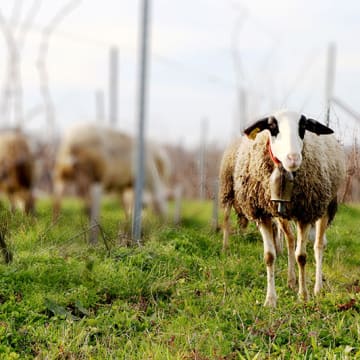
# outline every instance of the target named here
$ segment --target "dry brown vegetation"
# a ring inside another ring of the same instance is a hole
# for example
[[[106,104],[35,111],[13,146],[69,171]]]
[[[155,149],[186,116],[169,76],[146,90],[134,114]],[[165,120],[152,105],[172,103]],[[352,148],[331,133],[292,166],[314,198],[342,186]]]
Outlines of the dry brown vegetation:
[[[177,184],[181,184],[184,198],[194,199],[199,198],[200,188],[199,149],[187,149],[182,146],[165,145],[165,147],[171,161],[171,176],[170,183],[173,187]],[[360,149],[355,139],[353,145],[346,148],[347,158],[347,174],[346,181],[340,191],[340,197],[343,202],[360,202]],[[219,166],[224,149],[215,143],[207,146],[205,157],[205,195],[206,199],[210,199],[214,196],[215,182],[218,178]],[[51,179],[52,167],[54,162],[53,157],[54,151],[50,151],[48,145],[44,144],[38,144],[36,156],[40,165],[40,171],[38,175],[37,188],[49,193],[52,188]]]
[[[360,150],[356,139],[354,139],[353,145],[346,149],[347,157],[347,175],[342,194],[342,202],[360,202]]]

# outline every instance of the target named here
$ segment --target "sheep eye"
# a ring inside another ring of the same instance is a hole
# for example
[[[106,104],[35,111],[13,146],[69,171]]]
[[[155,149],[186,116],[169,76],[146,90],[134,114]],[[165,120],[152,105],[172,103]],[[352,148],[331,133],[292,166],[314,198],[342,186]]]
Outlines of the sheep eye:
[[[306,127],[306,119],[304,115],[302,115],[299,122],[299,137],[302,139],[304,139]]]
[[[277,120],[273,117],[270,117],[268,121],[268,128],[271,134],[271,136],[276,137],[278,135],[279,131]]]

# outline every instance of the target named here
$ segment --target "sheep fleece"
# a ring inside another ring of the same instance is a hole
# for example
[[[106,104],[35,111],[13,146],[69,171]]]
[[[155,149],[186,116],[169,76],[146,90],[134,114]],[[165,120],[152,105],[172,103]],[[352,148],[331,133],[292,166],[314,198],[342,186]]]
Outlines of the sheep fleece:
[[[298,220],[307,223],[312,223],[326,213],[336,200],[338,188],[345,176],[345,155],[341,147],[333,135],[324,135],[320,136],[307,132],[305,136],[302,154],[303,158],[301,166],[294,175],[294,185],[291,202],[286,203],[286,214],[285,218]],[[270,200],[270,187],[269,178],[275,166],[268,152],[268,133],[262,132],[253,140],[243,137],[237,152],[234,173],[234,185],[235,199],[234,206],[236,210],[242,212],[250,220],[262,219],[279,216],[276,203]]]
[[[225,151],[223,155],[220,167],[220,187],[219,191],[220,197],[220,204],[224,207],[228,204],[233,205],[234,197],[234,183],[233,179],[237,150],[241,142],[242,138],[239,138],[232,142],[228,148]]]
[[[16,132],[5,132],[0,134],[0,176],[1,180],[0,189],[6,192],[11,193],[19,191],[23,188],[28,189],[32,187],[33,179],[33,158],[25,136]]]

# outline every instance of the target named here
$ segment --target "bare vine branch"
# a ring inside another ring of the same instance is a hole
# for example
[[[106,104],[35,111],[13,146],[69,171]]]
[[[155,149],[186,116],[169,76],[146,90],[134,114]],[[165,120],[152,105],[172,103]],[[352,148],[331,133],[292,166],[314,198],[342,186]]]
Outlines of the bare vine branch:
[[[23,109],[23,90],[22,83],[21,60],[21,56],[25,43],[27,33],[40,7],[41,0],[34,0],[32,5],[22,24],[21,21],[21,17],[23,1],[15,1],[12,11],[12,14],[8,22],[0,10],[0,26],[4,36],[8,49],[8,65],[7,76],[4,83],[2,98],[0,104],[0,112],[3,122],[11,123],[12,113],[13,113],[15,126],[22,127],[24,118]]]
[[[54,135],[54,131],[56,120],[55,111],[55,107],[52,99],[50,90],[49,85],[49,76],[47,66],[47,60],[48,52],[50,44],[50,38],[52,34],[67,15],[73,11],[81,2],[83,0],[71,0],[62,7],[59,12],[55,14],[55,15],[45,27],[42,32],[42,38],[38,53],[37,64],[40,82],[40,90],[45,106],[45,111],[46,121],[52,138]]]
[[[16,71],[18,59],[18,55],[16,47],[14,35],[10,28],[8,23],[1,11],[0,12],[0,27],[5,39],[6,45],[8,49],[7,74],[5,82],[4,82],[2,98],[0,106],[1,117],[3,122],[7,121],[11,115],[10,110],[11,112],[11,101],[13,97],[14,89],[14,85],[16,81]]]

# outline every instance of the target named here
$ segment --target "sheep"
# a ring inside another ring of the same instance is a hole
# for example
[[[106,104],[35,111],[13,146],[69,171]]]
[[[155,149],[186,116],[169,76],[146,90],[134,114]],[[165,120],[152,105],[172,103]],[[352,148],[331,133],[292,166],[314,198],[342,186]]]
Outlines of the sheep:
[[[77,124],[67,131],[61,143],[56,157],[53,177],[54,189],[54,220],[58,216],[61,199],[68,184],[72,184],[76,186],[79,195],[85,199],[88,210],[90,206],[90,186],[98,182],[106,191],[119,193],[122,204],[126,214],[129,204],[125,202],[126,192],[134,187],[135,178],[134,155],[134,139],[128,135],[110,128],[88,124]],[[159,164],[166,165],[162,160],[161,153],[155,145],[149,145],[146,157],[146,163],[145,190],[151,194],[151,202],[156,213],[162,216],[166,213],[166,206],[163,173],[164,169],[159,169]]]
[[[314,294],[318,296],[322,287],[322,262],[326,228],[334,218],[337,208],[337,192],[345,176],[345,156],[331,129],[315,120],[287,110],[280,110],[272,115],[257,121],[244,130],[244,135],[236,146],[236,155],[229,159],[230,163],[234,161],[232,176],[228,176],[233,183],[222,185],[221,189],[231,189],[221,195],[225,209],[233,206],[236,212],[248,220],[256,222],[264,243],[264,260],[267,271],[267,291],[264,306],[276,307],[275,274],[274,269],[276,257],[275,245],[272,221],[275,219],[286,236],[288,248],[288,283],[290,287],[295,287],[296,279],[294,266],[297,261],[299,272],[299,297],[305,301],[308,299],[305,271],[306,257],[306,244],[311,225],[315,223],[316,233],[314,248],[316,264],[316,272]],[[279,205],[277,201],[272,200],[271,185],[271,177],[275,170],[284,172],[281,179],[288,175],[293,176],[293,186],[290,200]],[[294,220],[297,228],[297,238],[295,251],[295,239],[288,222]]]
[[[26,136],[18,131],[12,130],[8,130],[0,132],[0,191],[7,195],[10,201],[12,211],[14,211],[18,205],[28,214],[32,214],[34,210],[33,181],[34,183],[34,159],[29,146]]]

